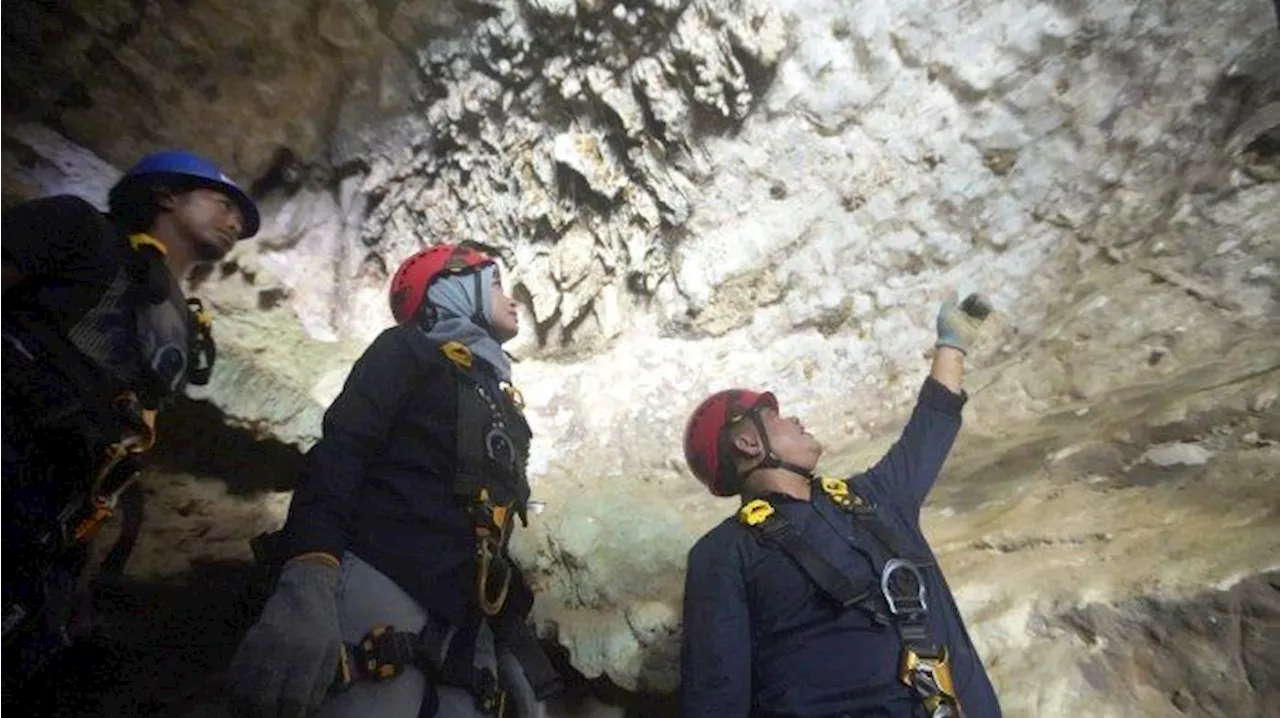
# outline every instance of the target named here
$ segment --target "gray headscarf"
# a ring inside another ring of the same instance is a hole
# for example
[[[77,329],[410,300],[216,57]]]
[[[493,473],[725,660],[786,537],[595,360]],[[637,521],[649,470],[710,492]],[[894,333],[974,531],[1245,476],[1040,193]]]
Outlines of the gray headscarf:
[[[510,361],[488,329],[493,317],[493,304],[491,288],[496,267],[491,264],[480,269],[480,297],[475,296],[476,279],[472,274],[457,275],[442,277],[432,283],[427,295],[427,300],[437,311],[436,323],[425,333],[428,338],[439,344],[451,341],[463,343],[476,355],[491,365],[500,379],[509,381],[511,377]],[[479,326],[475,322],[477,300],[486,326]]]

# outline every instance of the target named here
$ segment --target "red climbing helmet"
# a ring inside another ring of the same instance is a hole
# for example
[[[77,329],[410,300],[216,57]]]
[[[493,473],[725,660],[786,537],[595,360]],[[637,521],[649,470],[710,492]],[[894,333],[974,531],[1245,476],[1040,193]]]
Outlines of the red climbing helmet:
[[[705,399],[693,412],[686,427],[684,438],[685,459],[697,478],[716,496],[731,496],[738,493],[738,478],[725,451],[727,447],[723,440],[726,430],[749,416],[751,412],[766,407],[777,410],[779,405],[773,393],[738,389],[719,391]]]
[[[390,307],[396,322],[402,324],[416,317],[421,309],[431,283],[441,276],[463,274],[476,271],[494,262],[492,257],[476,249],[452,243],[445,243],[424,249],[404,260],[392,279],[389,292]]]

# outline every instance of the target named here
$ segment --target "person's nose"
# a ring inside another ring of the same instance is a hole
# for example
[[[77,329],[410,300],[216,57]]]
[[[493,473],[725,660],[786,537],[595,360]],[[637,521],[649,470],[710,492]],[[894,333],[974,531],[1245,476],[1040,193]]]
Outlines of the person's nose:
[[[237,209],[233,209],[228,212],[228,227],[238,239],[243,231],[244,226],[244,222],[242,214]]]

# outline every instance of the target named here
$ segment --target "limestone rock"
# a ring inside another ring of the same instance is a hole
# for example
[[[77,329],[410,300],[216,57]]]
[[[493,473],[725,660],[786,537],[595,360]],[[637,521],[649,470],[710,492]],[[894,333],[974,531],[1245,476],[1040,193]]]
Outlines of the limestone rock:
[[[3,157],[4,181],[4,193],[6,204],[48,195],[73,194],[82,198],[104,211],[107,209],[107,197],[111,187],[123,173],[94,154],[86,152],[63,136],[41,125],[23,123],[4,127],[4,137],[6,152]]]
[[[4,44],[7,67],[39,67],[28,74],[17,70],[7,92],[34,117],[54,117],[70,139],[90,146],[111,163],[124,167],[152,148],[183,145],[218,158],[233,175],[252,180],[267,173],[279,148],[287,148],[309,160],[321,159],[326,144],[327,116],[345,89],[344,75],[368,72],[370,49],[382,41],[373,4],[358,0],[308,0],[280,5],[269,3],[172,5],[107,2],[79,8],[76,13],[55,12],[40,2],[17,3],[9,16],[8,33],[24,27],[23,41]]]
[[[1202,446],[1192,443],[1175,442],[1155,446],[1147,450],[1142,459],[1156,466],[1165,467],[1180,465],[1201,465],[1206,463],[1212,458],[1213,454]]]
[[[668,7],[537,3],[508,6],[464,37],[435,40],[421,53],[422,70],[435,84],[425,94],[436,97],[424,111],[437,139],[433,147],[389,171],[394,180],[380,187],[381,198],[359,233],[391,265],[408,249],[439,236],[478,240],[501,248],[510,259],[537,256],[521,249],[522,242],[557,242],[575,222],[593,224],[597,237],[637,237],[635,226],[666,232],[689,221],[692,184],[685,175],[684,157],[699,140],[692,123],[693,106],[719,107],[726,123],[741,123],[779,57],[787,33],[777,13],[769,4],[704,2]],[[644,258],[633,281],[619,275],[606,281],[650,292],[660,284],[671,266],[660,243],[648,236],[646,250],[627,253]],[[567,311],[553,320],[544,282],[517,261],[512,273],[529,280],[526,290],[539,296],[534,314],[558,326],[569,326],[591,299],[587,295],[565,297]],[[597,260],[610,267],[619,241],[598,242]],[[740,65],[734,53],[750,59],[753,75]],[[582,17],[599,17],[598,25],[583,24]],[[483,215],[467,208],[485,206]]]
[[[555,137],[553,144],[553,155],[556,161],[572,170],[582,177],[590,188],[609,200],[616,199],[624,184],[625,178],[619,168],[610,148],[605,144],[602,137],[589,133],[561,133]]]
[[[168,33],[134,31],[138,7],[115,2],[93,7],[50,62],[70,79],[52,96],[28,75],[17,87],[78,140],[118,167],[140,149],[183,143],[229,159],[264,188],[265,231],[192,287],[212,302],[223,361],[200,398],[218,403],[218,422],[303,449],[316,439],[323,410],[368,338],[387,324],[385,281],[400,259],[430,242],[475,239],[499,252],[531,318],[515,371],[538,439],[530,462],[535,498],[547,504],[514,545],[540,595],[533,619],[583,673],[634,690],[673,690],[684,555],[697,536],[732,512],[732,503],[709,500],[683,468],[679,431],[697,399],[716,388],[767,385],[828,444],[824,465],[853,472],[875,460],[894,437],[924,376],[938,302],[977,289],[993,296],[987,347],[970,356],[965,430],[926,508],[926,527],[1011,715],[1162,715],[1183,685],[1193,707],[1240,715],[1274,703],[1271,647],[1248,659],[1250,679],[1215,690],[1188,665],[1165,673],[1145,630],[1252,588],[1280,549],[1274,528],[1274,393],[1276,292],[1264,268],[1278,265],[1280,184],[1241,173],[1236,161],[1266,145],[1266,132],[1239,148],[1238,122],[1273,100],[1268,70],[1232,68],[1269,16],[1263,4],[1095,2],[1047,5],[1017,0],[879,4],[818,0],[797,4],[721,0],[605,2],[376,3],[376,31],[365,4],[316,2],[279,7],[160,7]],[[162,486],[236,522],[211,549],[191,536],[218,528],[208,515],[164,526],[134,571],[162,575],[233,555],[228,543],[278,517],[280,497],[234,500],[180,481]],[[6,120],[5,185],[85,187],[114,175],[102,160],[69,159],[67,146],[14,132]],[[1167,633],[1192,639],[1203,665],[1236,661],[1203,625]],[[96,83],[84,57],[112,58]],[[233,467],[198,481],[235,484]]]

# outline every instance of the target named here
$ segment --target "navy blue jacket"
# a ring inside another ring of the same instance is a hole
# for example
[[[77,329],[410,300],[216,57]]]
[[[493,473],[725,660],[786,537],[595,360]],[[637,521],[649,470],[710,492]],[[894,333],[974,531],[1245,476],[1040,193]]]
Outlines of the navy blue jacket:
[[[475,597],[475,542],[471,520],[452,495],[452,485],[456,464],[458,380],[437,347],[423,340],[416,328],[400,326],[388,329],[378,336],[354,365],[343,390],[324,415],[323,437],[307,454],[284,530],[284,557],[320,550],[340,557],[347,548],[396,582],[400,587],[436,617],[459,623]],[[503,396],[492,370],[476,372],[495,396]],[[477,357],[476,364],[486,370],[489,366]]]
[[[925,714],[910,689],[896,679],[901,645],[895,629],[877,625],[863,609],[836,609],[782,547],[767,543],[733,516],[702,537],[689,553],[685,592],[682,667],[682,697],[684,718],[857,716],[871,718],[914,718]],[[919,526],[920,510],[958,433],[964,399],[929,377],[902,436],[881,461],[865,473],[850,478],[852,489],[879,507],[882,519],[912,557],[934,559]],[[861,587],[876,579],[869,550],[876,539],[816,487],[808,503],[777,494],[766,497],[812,547]],[[967,634],[952,595],[939,569],[926,569],[925,578],[930,605],[929,626],[932,639],[949,647],[954,678],[967,718],[995,718],[1002,715],[993,688]]]
[[[191,318],[180,285],[164,265],[159,253],[132,250],[124,231],[86,201],[67,194],[25,202],[6,212],[3,218],[3,256],[25,279],[4,294],[5,351],[19,343],[40,360],[20,387],[5,378],[6,418],[21,410],[33,422],[51,414],[65,414],[69,409],[58,405],[59,396],[73,397],[90,414],[107,407],[122,389],[134,390],[152,409],[184,388],[191,340]],[[22,369],[6,358],[5,370],[16,369],[14,377],[22,376]]]

